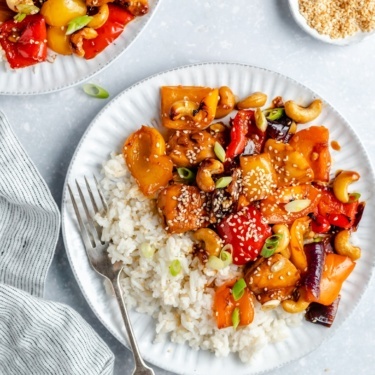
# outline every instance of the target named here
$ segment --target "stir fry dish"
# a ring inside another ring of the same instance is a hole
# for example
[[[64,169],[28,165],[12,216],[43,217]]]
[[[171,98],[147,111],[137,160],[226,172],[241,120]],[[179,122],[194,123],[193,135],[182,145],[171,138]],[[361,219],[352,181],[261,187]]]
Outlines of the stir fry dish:
[[[321,100],[315,98],[306,108],[292,100],[284,101],[281,96],[270,100],[265,93],[256,92],[239,101],[229,87],[212,88],[204,87],[177,86],[161,88],[161,132],[153,127],[143,126],[128,137],[123,146],[123,154],[126,164],[143,194],[155,202],[165,231],[170,234],[190,233],[194,241],[192,252],[204,266],[218,271],[233,264],[241,268],[241,277],[236,276],[215,289],[212,310],[218,328],[245,326],[252,323],[255,311],[254,304],[260,304],[263,311],[281,306],[288,313],[304,313],[308,321],[330,327],[334,320],[339,304],[342,285],[353,270],[362,250],[351,243],[351,234],[357,230],[365,205],[351,185],[360,179],[359,172],[346,170],[332,171],[328,128],[322,125],[302,126],[313,121],[320,115],[323,105]]]
[[[47,60],[47,48],[60,55],[70,55],[74,54],[82,58],[91,59],[100,53],[122,33],[126,25],[136,17],[144,15],[148,12],[148,0],[0,0],[0,44],[5,54],[5,57],[12,69],[27,67]]]

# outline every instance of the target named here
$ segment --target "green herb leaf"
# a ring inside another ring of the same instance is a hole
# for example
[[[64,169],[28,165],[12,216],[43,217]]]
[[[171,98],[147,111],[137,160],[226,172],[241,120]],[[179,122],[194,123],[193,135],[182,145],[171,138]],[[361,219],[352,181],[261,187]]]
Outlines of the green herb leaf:
[[[237,328],[240,322],[240,311],[238,307],[237,307],[233,310],[232,317],[232,322],[234,330]]]
[[[265,116],[268,120],[275,121],[279,119],[284,116],[285,111],[284,108],[274,108],[270,109],[266,109],[264,112]]]
[[[225,154],[226,154],[224,149],[219,142],[215,142],[214,149],[215,154],[220,161],[223,162],[225,161]]]
[[[88,95],[93,97],[101,99],[105,99],[109,97],[109,93],[106,90],[99,86],[94,84],[84,84],[83,87],[84,92]]]
[[[22,21],[25,19],[26,15],[25,13],[19,13],[14,16],[14,20],[17,22],[21,22]]]
[[[235,301],[237,301],[241,299],[244,294],[246,286],[246,283],[244,279],[242,278],[235,283],[232,289],[232,295]]]
[[[195,177],[195,175],[190,169],[183,167],[179,167],[181,168],[177,168],[178,175],[182,178],[182,179],[190,181],[194,181]]]
[[[66,30],[66,35],[70,35],[86,26],[93,18],[92,16],[84,15],[85,16],[80,16],[75,18],[68,23],[67,32]]]
[[[177,259],[176,259],[172,261],[169,267],[170,274],[175,277],[176,276],[181,272],[181,264],[179,260]]]
[[[215,184],[215,187],[218,188],[224,188],[230,184],[232,180],[232,177],[228,176],[224,177],[222,177],[217,180]]]

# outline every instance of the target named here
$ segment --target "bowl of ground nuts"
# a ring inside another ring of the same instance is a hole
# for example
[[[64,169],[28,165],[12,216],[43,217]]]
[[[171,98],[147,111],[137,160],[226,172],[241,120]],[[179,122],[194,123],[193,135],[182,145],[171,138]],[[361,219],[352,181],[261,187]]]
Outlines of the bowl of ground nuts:
[[[289,0],[289,4],[292,15],[296,22],[302,29],[313,37],[324,42],[342,46],[360,42],[375,33],[375,2],[372,0],[307,0]]]

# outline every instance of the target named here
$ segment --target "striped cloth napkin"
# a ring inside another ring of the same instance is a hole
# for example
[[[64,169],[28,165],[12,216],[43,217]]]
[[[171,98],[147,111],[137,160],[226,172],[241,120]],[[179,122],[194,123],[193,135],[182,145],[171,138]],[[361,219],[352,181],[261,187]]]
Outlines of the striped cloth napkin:
[[[4,115],[0,111],[0,375],[7,375],[50,375],[80,375],[113,374],[114,356],[105,344],[89,325],[70,307],[42,299],[46,276],[52,260],[59,232],[60,218],[58,209],[45,183],[19,143]]]

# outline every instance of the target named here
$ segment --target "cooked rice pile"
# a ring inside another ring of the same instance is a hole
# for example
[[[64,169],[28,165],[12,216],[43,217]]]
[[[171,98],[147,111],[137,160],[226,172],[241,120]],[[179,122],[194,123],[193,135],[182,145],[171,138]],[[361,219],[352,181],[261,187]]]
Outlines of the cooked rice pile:
[[[235,330],[231,327],[222,330],[217,329],[212,310],[214,291],[213,284],[218,285],[240,274],[240,269],[233,265],[217,272],[203,266],[197,258],[192,256],[192,240],[188,234],[168,235],[163,229],[155,207],[155,202],[144,197],[126,167],[122,155],[113,156],[104,166],[104,177],[101,184],[109,204],[109,211],[106,217],[97,216],[97,221],[104,227],[103,234],[104,239],[113,241],[108,251],[113,262],[120,261],[124,264],[125,276],[122,281],[127,303],[138,311],[153,316],[156,322],[155,342],[167,339],[177,343],[187,343],[193,348],[213,351],[217,356],[226,356],[231,352],[238,352],[240,359],[244,362],[249,362],[269,343],[285,339],[289,334],[289,326],[299,325],[304,314],[286,314],[281,308],[263,313],[256,302],[255,321],[249,326]],[[180,262],[183,270],[174,278],[169,271],[169,264],[177,258]],[[146,256],[151,249],[156,250],[152,257]]]
[[[365,32],[369,32],[375,29],[375,0],[299,0],[299,8],[301,13],[306,19],[309,26],[315,29],[321,34],[329,35],[333,39],[344,38],[355,34],[360,31]]]

